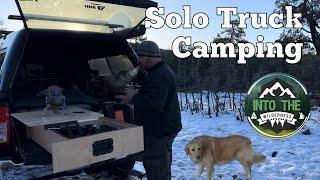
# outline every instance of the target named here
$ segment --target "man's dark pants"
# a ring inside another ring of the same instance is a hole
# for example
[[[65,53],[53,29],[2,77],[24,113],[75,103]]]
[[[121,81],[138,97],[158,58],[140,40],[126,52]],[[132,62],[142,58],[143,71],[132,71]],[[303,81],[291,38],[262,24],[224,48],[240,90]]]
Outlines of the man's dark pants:
[[[172,146],[174,139],[177,135],[170,135],[172,136],[155,137],[149,136],[145,136],[144,141],[144,143],[143,164],[146,171],[147,177],[148,180],[170,180],[171,178],[171,174],[172,152]]]

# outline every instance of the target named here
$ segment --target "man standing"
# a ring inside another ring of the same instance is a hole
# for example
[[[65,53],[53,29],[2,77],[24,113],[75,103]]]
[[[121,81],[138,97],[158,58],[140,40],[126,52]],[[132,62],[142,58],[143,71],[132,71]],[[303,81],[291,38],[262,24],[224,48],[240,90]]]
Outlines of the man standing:
[[[148,180],[171,180],[172,146],[174,139],[182,128],[180,112],[175,79],[173,71],[162,60],[160,54],[160,50],[156,43],[149,41],[144,41],[138,48],[136,52],[139,57],[139,61],[144,68],[148,71],[148,78],[141,84],[141,88],[138,93],[134,90],[126,89],[125,94],[125,101],[133,104],[135,111],[135,121],[144,127],[144,147],[143,164],[145,168]]]

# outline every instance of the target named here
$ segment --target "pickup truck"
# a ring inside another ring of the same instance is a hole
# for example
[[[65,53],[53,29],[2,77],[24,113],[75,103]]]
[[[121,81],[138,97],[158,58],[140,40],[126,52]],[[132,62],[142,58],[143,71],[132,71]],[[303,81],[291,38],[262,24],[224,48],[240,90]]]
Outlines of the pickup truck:
[[[158,7],[156,2],[145,0],[137,0],[133,1],[127,0],[62,0],[58,1],[44,0],[16,0],[20,16],[9,16],[9,19],[19,20],[23,21],[24,29],[6,35],[0,41],[0,160],[9,159],[15,162],[23,162],[27,164],[52,164],[52,153],[30,137],[30,127],[10,115],[17,113],[39,111],[45,107],[45,97],[41,96],[40,92],[52,85],[61,87],[68,107],[77,107],[93,112],[102,113],[104,102],[115,101],[115,96],[122,93],[116,86],[116,80],[108,82],[111,78],[138,68],[140,77],[145,76],[143,68],[139,66],[136,54],[127,39],[143,35],[145,31],[143,23],[145,16],[145,10],[150,7]],[[121,136],[125,142],[126,136]]]

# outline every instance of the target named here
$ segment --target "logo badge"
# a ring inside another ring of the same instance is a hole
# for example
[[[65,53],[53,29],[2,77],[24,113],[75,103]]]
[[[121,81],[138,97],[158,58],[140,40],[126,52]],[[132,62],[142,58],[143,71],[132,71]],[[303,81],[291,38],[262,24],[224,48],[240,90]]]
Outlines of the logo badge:
[[[273,73],[265,76],[256,81],[250,88],[245,99],[245,113],[250,123],[257,131],[266,136],[274,138],[283,138],[291,136],[295,134],[304,126],[308,119],[310,114],[310,103],[309,96],[305,87],[296,79],[288,74],[278,73]]]
[[[105,9],[105,6],[103,6],[98,3],[93,3],[87,0],[84,2],[87,3],[83,6],[86,8],[92,9],[99,10],[101,11]]]

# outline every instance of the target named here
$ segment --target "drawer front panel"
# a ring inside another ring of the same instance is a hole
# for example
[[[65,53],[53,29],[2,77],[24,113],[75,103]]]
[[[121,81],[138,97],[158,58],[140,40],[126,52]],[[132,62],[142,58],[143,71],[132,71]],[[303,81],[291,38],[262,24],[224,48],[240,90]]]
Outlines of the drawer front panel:
[[[63,171],[82,167],[83,166],[107,160],[114,158],[118,158],[122,157],[139,152],[143,151],[143,127],[131,127],[124,129],[102,133],[94,135],[53,143],[52,147],[53,169],[55,173]]]

